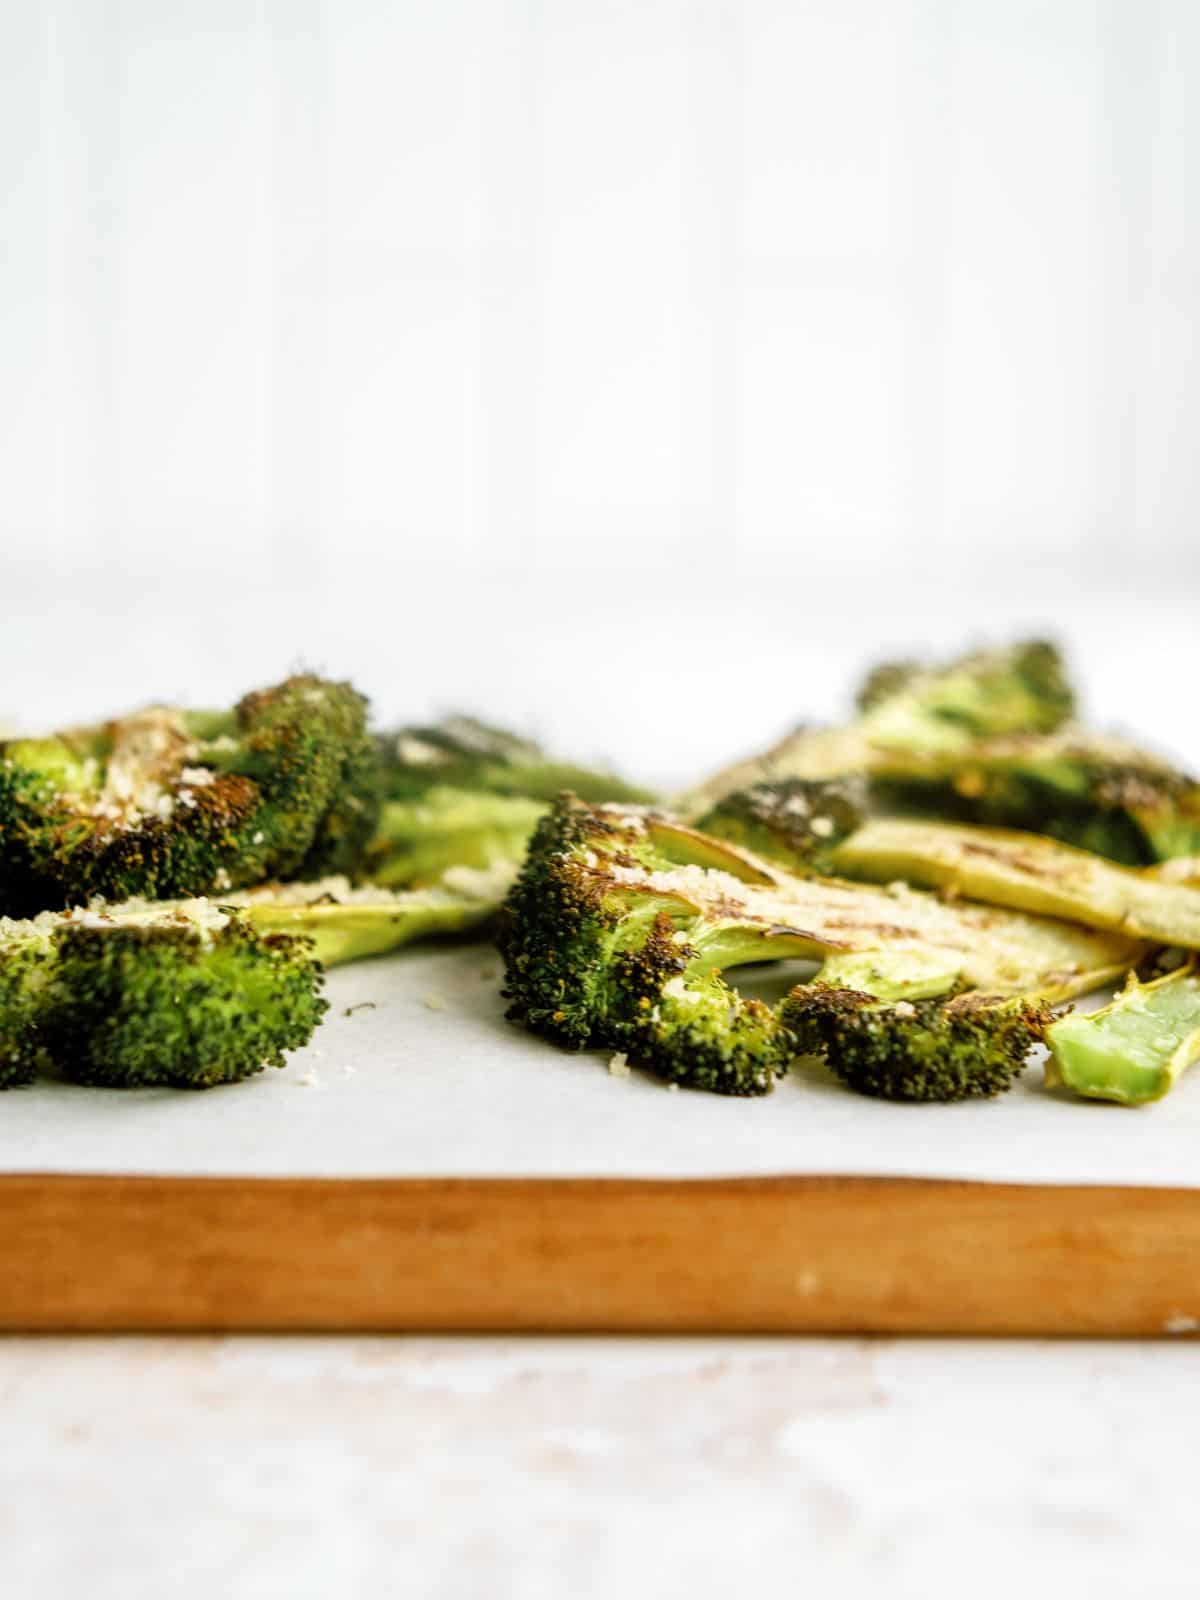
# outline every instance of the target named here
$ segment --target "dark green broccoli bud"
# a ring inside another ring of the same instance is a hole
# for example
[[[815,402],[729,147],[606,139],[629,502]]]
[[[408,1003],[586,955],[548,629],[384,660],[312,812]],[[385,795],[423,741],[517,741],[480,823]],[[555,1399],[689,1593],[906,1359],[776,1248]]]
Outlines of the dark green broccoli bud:
[[[517,796],[434,787],[415,800],[386,802],[364,864],[371,882],[389,887],[434,884],[449,867],[462,866],[484,870],[505,862],[515,866],[522,860],[533,831],[546,809],[544,803]]]
[[[695,827],[798,870],[808,869],[825,870],[832,849],[861,825],[866,804],[865,785],[857,778],[826,780],[789,779],[776,783],[762,783],[724,797]]]
[[[837,1078],[858,1093],[890,1100],[944,1102],[997,1095],[1009,1088],[1023,1069],[1029,1050],[1042,1039],[1053,1014],[1049,1008],[1031,1001],[966,993],[946,999],[884,1001],[858,990],[820,982],[796,987],[782,1005],[781,1017],[801,1053],[822,1055]]]
[[[898,884],[883,890],[819,877],[797,878],[749,852],[649,811],[613,806],[588,807],[568,796],[542,821],[501,916],[499,943],[505,961],[509,1016],[566,1048],[609,1047],[675,1081],[737,1094],[765,1092],[785,1066],[795,1046],[775,1011],[735,994],[720,975],[736,965],[792,957],[827,958],[822,974],[843,986],[851,953],[861,952],[854,987],[887,985],[892,998],[947,994],[960,987],[1057,1000],[1093,988],[1130,968],[1144,951],[1129,939],[984,906],[952,905]]]
[[[1073,696],[1055,646],[1033,640],[1009,647],[977,651],[939,668],[899,662],[875,670],[859,695],[859,716],[846,726],[829,728],[800,727],[763,754],[745,760],[714,775],[677,803],[682,815],[703,816],[725,795],[760,784],[793,779],[825,780],[860,775],[872,776],[897,753],[912,759],[940,754],[947,759],[980,738],[1048,731],[1058,728],[1072,712]]]
[[[550,760],[538,744],[460,714],[431,725],[405,728],[380,736],[378,745],[385,797],[393,801],[417,800],[431,789],[457,789],[552,802],[561,791],[570,789],[588,801],[648,802],[653,796],[611,774]]]
[[[1123,991],[1108,1005],[1087,1015],[1069,1015],[1055,1022],[1046,1032],[1050,1053],[1044,1072],[1048,1086],[1066,1088],[1080,1096],[1136,1106],[1164,1097],[1200,1054],[1200,981],[1193,961],[1145,983],[1132,972]]]
[[[1161,944],[1200,949],[1200,887],[1163,881],[1039,834],[902,818],[869,819],[828,853],[829,867],[845,877],[885,883],[898,879],[988,903],[1056,916],[1091,927],[1111,930]]]
[[[319,862],[351,862],[374,831],[378,805],[373,793],[374,754],[365,734],[366,702],[350,686],[298,675],[277,687],[247,695],[231,714],[189,713],[159,706],[92,728],[72,730],[45,740],[14,740],[0,746],[0,911],[25,914],[101,898],[117,902],[138,896],[161,899],[216,893],[271,878],[289,878]]]
[[[41,914],[31,921],[0,921],[0,979],[4,999],[1,1048],[9,1082],[30,1078],[40,1060],[73,1081],[119,1086],[160,1085],[200,1088],[244,1078],[268,1065],[282,1066],[284,1052],[305,1044],[327,1006],[319,993],[323,975],[306,939],[272,931],[259,935],[243,917],[202,900],[166,904],[137,901],[111,907],[97,901],[89,909]]]
[[[327,967],[390,952],[423,938],[476,932],[492,921],[513,881],[516,866],[504,861],[482,870],[458,865],[447,870],[436,883],[417,889],[396,891],[374,884],[354,886],[342,875],[316,881],[263,886],[229,897],[241,915],[257,932],[299,935],[310,941],[315,957]]]

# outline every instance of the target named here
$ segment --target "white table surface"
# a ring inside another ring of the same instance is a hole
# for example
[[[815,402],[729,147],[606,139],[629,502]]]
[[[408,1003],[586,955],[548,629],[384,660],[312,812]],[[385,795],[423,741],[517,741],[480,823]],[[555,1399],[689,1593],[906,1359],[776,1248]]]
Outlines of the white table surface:
[[[0,1339],[0,1562],[4,1595],[93,1599],[306,1600],[399,1593],[423,1597],[683,1598],[884,1595],[888,1600],[1083,1595],[1095,1600],[1194,1595],[1195,1456],[1200,1408],[1196,1347],[1186,1340],[1137,1343],[837,1340],[199,1339]],[[792,583],[764,597],[760,576],[732,577],[724,592],[681,571],[666,594],[562,578],[549,592],[491,574],[462,600],[459,579],[257,594],[237,582],[80,582],[66,592],[60,574],[13,575],[0,668],[0,711],[54,723],[161,695],[215,702],[301,658],[362,681],[389,720],[458,704],[535,728],[568,752],[606,755],[653,782],[679,782],[802,716],[832,715],[865,659],[884,650],[953,649],[964,635],[1002,637],[1032,622],[1068,638],[1096,717],[1176,746],[1192,712],[1198,659],[1193,578],[1143,573],[1083,592],[1077,575],[969,573],[953,584],[939,568],[879,587],[871,610],[859,574],[813,607]],[[49,624],[61,647],[49,664],[41,647]],[[663,740],[662,696],[671,696],[670,739]],[[452,592],[455,649],[443,649]]]
[[[0,1340],[0,1541],[6,1595],[120,1600],[162,1594],[177,1600],[322,1600],[401,1594],[436,1600],[644,1596],[659,1600],[884,1595],[893,1600],[1061,1595],[1099,1600],[1194,1596],[1195,1469],[1200,1410],[1196,1345],[862,1340],[187,1339]]]

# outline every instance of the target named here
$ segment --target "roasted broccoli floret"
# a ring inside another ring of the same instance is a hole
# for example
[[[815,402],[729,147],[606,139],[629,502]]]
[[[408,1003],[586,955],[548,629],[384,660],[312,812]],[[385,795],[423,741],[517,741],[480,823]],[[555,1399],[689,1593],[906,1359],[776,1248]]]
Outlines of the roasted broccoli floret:
[[[431,789],[456,789],[551,802],[566,788],[589,801],[649,801],[653,796],[609,773],[551,760],[538,744],[464,715],[454,715],[432,725],[403,728],[378,737],[378,748],[387,801],[417,800]]]
[[[546,804],[527,798],[436,786],[415,799],[386,802],[364,864],[372,882],[388,887],[434,884],[447,869],[459,866],[484,869],[507,863],[515,867],[520,862],[539,819],[545,814]]]
[[[1123,990],[1110,1004],[1089,1014],[1074,1014],[1061,1018],[1046,1030],[1046,1041],[1050,1049],[1045,1071],[1047,1085],[1066,1088],[1081,1096],[1136,1106],[1163,1097],[1200,1054],[1200,979],[1191,960],[1160,977],[1144,983],[1132,972]]]
[[[795,778],[817,780],[872,774],[889,752],[951,755],[981,738],[1054,730],[1072,713],[1073,697],[1057,648],[1043,641],[1028,641],[1006,648],[979,650],[941,667],[897,662],[874,670],[858,696],[859,716],[845,727],[800,727],[765,753],[721,771],[677,802],[679,811],[690,818],[702,816],[727,795],[752,788],[755,784]]]
[[[967,990],[1022,1002],[1032,1020],[1035,1001],[1047,1003],[1096,987],[1132,966],[1144,949],[1130,940],[985,906],[949,904],[900,884],[881,889],[816,877],[798,878],[747,851],[649,811],[613,806],[590,807],[565,796],[541,825],[500,919],[510,1017],[566,1048],[600,1046],[617,1050],[669,1079],[736,1095],[764,1093],[797,1049],[788,1017],[801,1014],[795,995],[785,1016],[728,988],[720,973],[739,964],[792,957],[824,959],[817,983],[822,993],[850,988],[901,1004]],[[1025,1052],[1006,1012],[992,1015],[994,1049],[1017,1071]]]
[[[159,706],[91,728],[74,729],[45,739],[19,739],[0,745],[0,911],[18,915],[89,902],[95,896],[117,902],[134,897],[168,899],[222,892],[247,884],[353,865],[375,827],[377,804],[374,753],[366,732],[366,703],[351,687],[304,675],[245,697],[230,714],[192,713]]]
[[[257,934],[244,918],[201,900],[166,905],[137,902],[40,915],[31,921],[0,920],[0,984],[4,984],[0,1056],[7,1064],[6,1082],[29,1080],[41,1060],[72,1081],[115,1086],[162,1085],[203,1088],[244,1078],[269,1065],[282,1066],[284,1052],[305,1044],[327,1006],[320,995],[321,971],[306,940],[281,933]]]
[[[828,983],[798,986],[783,1004],[781,1016],[800,1052],[822,1056],[839,1080],[862,1095],[905,1101],[944,1102],[995,1095],[1008,1089],[1020,1073],[1030,1048],[1042,1040],[1054,1014],[1048,1005],[1029,1000],[965,993],[946,999],[900,1000],[890,1004],[867,992]]]

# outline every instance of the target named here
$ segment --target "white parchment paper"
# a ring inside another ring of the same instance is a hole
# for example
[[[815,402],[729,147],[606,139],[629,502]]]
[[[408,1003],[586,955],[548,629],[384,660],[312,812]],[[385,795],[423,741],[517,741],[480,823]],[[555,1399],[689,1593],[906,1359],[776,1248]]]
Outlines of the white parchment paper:
[[[1200,1179],[1200,1071],[1163,1102],[1137,1110],[1066,1100],[1043,1090],[1040,1069],[1032,1065],[1015,1089],[998,1101],[927,1107],[879,1103],[848,1093],[815,1069],[795,1073],[764,1100],[733,1100],[685,1090],[674,1092],[647,1076],[613,1077],[601,1054],[567,1055],[503,1021],[496,956],[486,946],[461,946],[376,960],[330,975],[331,1014],[311,1045],[284,1069],[209,1092],[97,1090],[46,1082],[0,1096],[0,1171],[311,1176],[728,1176],[764,1174],[908,1175],[1000,1180],[1191,1186]]]

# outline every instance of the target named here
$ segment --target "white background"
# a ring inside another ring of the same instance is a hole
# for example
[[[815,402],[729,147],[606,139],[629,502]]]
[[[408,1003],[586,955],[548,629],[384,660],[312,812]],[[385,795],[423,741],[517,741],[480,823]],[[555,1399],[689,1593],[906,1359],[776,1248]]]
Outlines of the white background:
[[[864,656],[1040,624],[1076,644],[1099,716],[1179,739],[1155,686],[1194,676],[1199,486],[1200,113],[1200,8],[1186,0],[691,0],[336,0],[0,0],[0,712],[57,721],[156,697],[221,700],[302,660],[359,678],[389,718],[457,704],[504,716],[664,781],[685,777],[801,715],[829,714]]]

